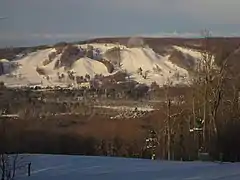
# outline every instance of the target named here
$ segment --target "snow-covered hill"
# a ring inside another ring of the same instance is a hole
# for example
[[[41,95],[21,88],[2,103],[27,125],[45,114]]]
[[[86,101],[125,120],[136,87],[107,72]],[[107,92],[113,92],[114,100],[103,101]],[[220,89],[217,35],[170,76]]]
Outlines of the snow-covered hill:
[[[49,86],[65,86],[71,84],[74,86],[76,85],[76,77],[85,77],[87,73],[92,80],[97,75],[109,76],[119,71],[126,71],[132,79],[140,83],[143,83],[149,85],[153,82],[157,82],[160,86],[165,84],[170,80],[174,85],[179,84],[188,84],[190,79],[188,69],[184,68],[184,66],[179,65],[179,61],[175,63],[169,59],[172,54],[160,55],[154,52],[151,48],[145,47],[138,47],[128,48],[122,45],[110,44],[96,44],[72,45],[69,47],[58,48],[54,47],[29,53],[22,57],[10,62],[19,65],[11,73],[0,76],[0,81],[4,81],[7,86],[26,86],[30,85]],[[187,56],[197,61],[200,57],[198,52],[177,46],[172,46],[173,49],[183,54],[182,58]]]
[[[75,180],[81,179],[88,180],[120,180],[124,179],[129,180],[155,180],[159,179],[164,180],[240,180],[240,163],[228,163],[200,162],[185,162],[149,160],[106,157],[94,157],[58,155],[42,155],[24,155],[23,158],[24,162],[31,162],[31,177],[27,176],[27,166],[16,173],[16,179],[23,180],[43,180],[47,179],[58,180],[66,180],[64,179]]]

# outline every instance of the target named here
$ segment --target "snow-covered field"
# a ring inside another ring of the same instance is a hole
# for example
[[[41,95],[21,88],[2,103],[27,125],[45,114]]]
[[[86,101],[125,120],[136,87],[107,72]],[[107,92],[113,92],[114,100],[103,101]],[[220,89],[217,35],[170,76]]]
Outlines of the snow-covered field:
[[[156,110],[157,109],[152,108],[154,107],[148,106],[140,106],[138,105],[137,107],[127,106],[97,106],[97,105],[93,107],[101,108],[110,109],[123,111],[121,110],[129,110],[134,111],[135,109],[136,107],[138,111],[146,111],[148,112]]]
[[[88,73],[92,79],[97,74],[101,74],[105,76],[111,75],[117,71],[122,70],[127,71],[130,75],[132,79],[140,83],[143,83],[149,85],[154,81],[163,86],[170,79],[173,84],[189,84],[189,75],[187,70],[172,63],[169,59],[169,55],[163,56],[155,53],[152,49],[147,47],[127,48],[127,47],[114,44],[98,44],[91,44],[81,45],[81,49],[86,48],[90,45],[95,49],[100,52],[103,58],[106,51],[115,47],[120,47],[120,51],[121,67],[115,69],[113,73],[109,73],[105,65],[99,61],[86,57],[82,57],[75,60],[71,67],[70,71],[75,72],[75,76],[84,76]],[[43,64],[49,57],[50,53],[56,52],[56,48],[49,48],[44,50],[40,50],[30,53],[23,57],[19,58],[14,61],[20,65],[19,67],[11,73],[11,77],[4,75],[0,76],[0,81],[4,81],[7,86],[13,86],[20,85],[25,86],[29,85],[50,86],[64,86],[67,84],[75,84],[68,79],[67,71],[64,67],[54,68],[55,64],[61,56],[61,53],[57,55],[47,64]],[[200,55],[199,53],[182,47],[173,46],[175,49],[191,56],[197,60]],[[147,78],[143,78],[137,71],[141,67],[143,75],[147,70]],[[42,69],[46,75],[41,75],[36,71],[37,67]],[[59,80],[59,74],[64,74],[66,78]],[[80,48],[80,45],[76,46]]]
[[[31,155],[26,157],[26,161],[30,160],[32,164],[32,170],[30,178],[23,174],[18,175],[16,179],[23,180],[44,180],[48,179],[55,180],[77,180],[81,179],[86,180],[240,180],[240,163],[228,163],[198,162],[186,162],[164,161],[159,161],[135,159],[116,158],[104,157],[67,156],[60,155]]]

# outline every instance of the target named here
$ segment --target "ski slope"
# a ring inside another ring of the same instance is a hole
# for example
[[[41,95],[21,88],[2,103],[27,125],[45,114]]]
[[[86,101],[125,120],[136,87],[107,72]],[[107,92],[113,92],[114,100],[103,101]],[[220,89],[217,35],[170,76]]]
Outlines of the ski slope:
[[[92,79],[97,74],[102,74],[103,76],[107,76],[111,75],[104,64],[99,61],[85,57],[74,60],[72,66],[67,70],[63,67],[55,69],[55,65],[62,55],[59,54],[47,64],[43,63],[51,53],[56,51],[55,48],[49,48],[44,50],[38,50],[37,52],[33,52],[24,57],[16,59],[16,62],[20,65],[19,68],[12,73],[14,77],[0,76],[0,81],[3,81],[8,86],[20,85],[25,86],[29,85],[52,86],[59,86],[73,84],[75,84],[68,79],[67,71],[73,71],[76,76],[85,76],[87,73]],[[174,85],[179,84],[189,84],[189,75],[187,70],[172,63],[169,59],[170,55],[162,56],[155,53],[152,49],[147,47],[143,48],[142,47],[134,48],[128,48],[122,45],[110,44],[96,44],[75,45],[78,47],[86,48],[90,45],[94,48],[99,50],[103,55],[108,50],[115,47],[120,47],[121,66],[120,69],[115,69],[113,73],[123,70],[128,72],[133,80],[149,85],[153,82],[157,83],[161,86],[165,84],[170,80]],[[199,53],[178,46],[174,46],[174,48],[190,55],[197,59],[199,58]],[[42,69],[46,75],[40,75],[36,70],[37,67]],[[145,77],[137,72],[141,68],[143,73],[147,73],[146,79]],[[64,74],[65,78],[60,81],[59,78],[59,74]],[[157,67],[158,71],[155,71]]]
[[[154,81],[160,85],[162,85],[166,84],[169,79],[172,80],[173,84],[183,84],[187,83],[186,79],[182,80],[178,80],[174,78],[174,74],[178,73],[181,77],[182,76],[188,77],[188,71],[175,65],[168,60],[169,56],[161,56],[155,53],[152,49],[148,48],[130,48],[132,49],[127,49],[123,50],[122,55],[122,67],[132,74],[133,79],[134,79],[139,82],[142,83],[149,85]],[[149,72],[147,78],[145,79],[140,76],[136,73],[137,71],[140,67],[142,68],[143,72],[147,71]],[[154,72],[153,70],[157,65],[161,72]]]
[[[104,157],[69,156],[61,155],[30,155],[23,160],[27,161],[31,161],[31,176],[27,177],[25,173],[18,171],[16,179],[23,180],[43,180],[47,179],[56,180],[76,180],[80,179],[89,180],[165,180],[240,180],[240,163],[228,163],[200,162],[186,162],[164,161],[159,161],[135,159]]]
[[[76,72],[76,75],[80,76],[84,76],[89,73],[90,77],[95,77],[93,76],[97,74],[110,75],[108,72],[107,67],[101,63],[102,62],[92,60],[86,57],[87,58],[82,58],[76,61],[73,65],[72,71]]]
[[[173,46],[176,50],[180,51],[185,54],[187,54],[191,56],[196,58],[197,60],[201,59],[202,55],[201,52],[194,50],[186,48],[185,48],[178,46]]]

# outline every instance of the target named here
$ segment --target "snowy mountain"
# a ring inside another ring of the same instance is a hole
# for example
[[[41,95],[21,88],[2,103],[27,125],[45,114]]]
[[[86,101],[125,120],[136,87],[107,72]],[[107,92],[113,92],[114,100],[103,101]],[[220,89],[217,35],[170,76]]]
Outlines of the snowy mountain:
[[[189,72],[196,64],[200,57],[200,53],[196,51],[178,46],[171,46],[168,54],[158,54],[151,48],[144,46],[129,47],[117,44],[94,43],[78,45],[80,44],[57,46],[49,47],[45,49],[37,50],[34,52],[28,52],[24,54],[18,54],[17,58],[13,59],[10,63],[16,67],[11,72],[0,75],[0,81],[2,81],[8,86],[26,86],[30,85],[49,86],[65,86],[70,84],[77,87],[76,81],[77,77],[88,77],[92,79],[97,75],[110,76],[115,74],[116,72],[123,71],[128,73],[132,80],[149,85],[153,82],[155,82],[161,86],[165,84],[170,80],[173,85],[182,84],[189,84],[190,77]]]

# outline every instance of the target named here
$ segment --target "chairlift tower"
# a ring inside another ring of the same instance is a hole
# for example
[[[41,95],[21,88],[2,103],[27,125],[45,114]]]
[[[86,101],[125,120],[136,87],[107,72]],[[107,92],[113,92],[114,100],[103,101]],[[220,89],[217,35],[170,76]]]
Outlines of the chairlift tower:
[[[194,127],[189,130],[192,133],[196,133],[198,138],[198,153],[203,153],[203,152],[205,148],[204,149],[203,135],[204,131],[203,133],[203,128],[204,120],[200,118],[198,118],[194,124],[195,124]]]
[[[151,159],[154,160],[156,156],[156,149],[158,142],[156,132],[154,130],[150,130],[150,133],[148,138],[146,138],[145,143],[146,149],[148,149],[151,153]]]

